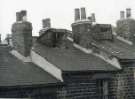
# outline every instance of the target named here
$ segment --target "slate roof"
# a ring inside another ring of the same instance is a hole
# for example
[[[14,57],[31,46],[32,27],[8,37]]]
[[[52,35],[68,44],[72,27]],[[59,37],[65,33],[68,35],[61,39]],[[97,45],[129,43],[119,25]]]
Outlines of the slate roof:
[[[9,53],[9,52],[11,49],[11,48],[5,45],[4,46],[0,46],[0,86],[14,86],[21,85],[19,86],[24,85],[31,85],[48,84],[55,84],[60,82],[60,81],[53,77],[49,74],[34,64],[32,63],[24,63]]]
[[[93,43],[90,43],[93,45],[97,47],[102,50],[107,52],[120,59],[135,59],[135,45],[130,45],[116,38],[116,36],[114,36],[113,39],[113,41],[105,40],[97,41],[93,41]]]
[[[48,47],[46,46],[37,42],[34,46],[34,49],[33,50],[37,53],[43,57],[48,61],[59,68],[64,71],[113,71],[118,70],[118,69],[110,64],[99,58],[93,55],[87,54],[86,54],[83,52],[75,48],[72,43],[68,45],[68,49],[64,48],[60,48],[54,47],[56,48]]]

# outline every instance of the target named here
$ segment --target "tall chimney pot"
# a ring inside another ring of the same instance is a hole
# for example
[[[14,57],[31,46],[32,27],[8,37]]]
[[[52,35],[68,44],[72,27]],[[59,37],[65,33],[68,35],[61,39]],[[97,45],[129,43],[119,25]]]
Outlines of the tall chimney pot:
[[[22,21],[27,21],[27,11],[25,10],[23,10],[20,12],[21,14]]]
[[[16,22],[21,21],[21,13],[20,12],[16,12]]]
[[[51,24],[50,20],[51,22],[50,18],[47,18],[42,20],[42,24],[43,28],[51,28]]]
[[[75,10],[75,21],[76,21],[80,20],[80,10],[81,9],[77,8]]]
[[[131,18],[131,8],[127,8],[126,11],[126,16],[127,18]]]
[[[92,17],[90,16],[89,15],[88,19],[91,23],[92,21]]]
[[[92,20],[92,22],[96,22],[95,13],[93,13],[91,14]]]
[[[120,19],[125,19],[125,12],[124,11],[120,11]]]
[[[86,12],[84,7],[82,7],[81,10],[81,20],[85,20],[86,18]]]

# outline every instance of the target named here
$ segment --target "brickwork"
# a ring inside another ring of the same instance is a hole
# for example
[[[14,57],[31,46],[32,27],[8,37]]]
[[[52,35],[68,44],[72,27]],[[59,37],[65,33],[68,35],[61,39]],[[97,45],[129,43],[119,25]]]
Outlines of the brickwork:
[[[113,75],[112,80],[110,80],[109,89],[111,95],[110,99],[135,99],[135,90],[134,92],[135,86],[135,79],[134,75],[135,69],[135,64],[131,64],[127,63],[129,64],[123,65],[123,70],[119,72],[115,72]]]
[[[32,46],[32,27],[31,23],[27,22],[23,22],[19,23],[14,23],[12,26],[12,36],[13,38],[12,42],[13,40],[13,45],[15,49],[23,55],[25,56],[29,56],[30,55],[30,51]]]
[[[121,36],[128,40],[135,42],[135,35],[134,37],[135,33],[135,26],[134,28],[135,24],[135,20],[133,19],[126,19],[122,20],[118,20],[117,23],[116,33],[120,36]]]
[[[101,99],[100,94],[98,92],[97,80],[91,79],[91,74],[85,75],[86,74],[82,75],[76,75],[64,76],[65,82],[66,85],[62,88],[64,89],[58,91],[58,99]]]
[[[91,37],[92,39],[91,32],[91,23],[89,22],[84,22],[80,24],[78,23],[76,23],[72,24],[72,30],[73,34],[74,42],[81,45],[82,46],[87,48],[87,47],[89,44],[90,40],[92,40]]]
[[[56,93],[57,87],[59,90],[59,87],[57,86],[51,86],[47,87],[43,86],[41,88],[40,84],[39,87],[37,84],[37,87],[30,87],[24,86],[26,87],[22,86],[21,88],[21,86],[17,88],[18,87],[14,88],[15,87],[9,88],[11,87],[5,88],[0,88],[0,97],[7,98],[23,98],[38,99],[57,99],[57,95]]]

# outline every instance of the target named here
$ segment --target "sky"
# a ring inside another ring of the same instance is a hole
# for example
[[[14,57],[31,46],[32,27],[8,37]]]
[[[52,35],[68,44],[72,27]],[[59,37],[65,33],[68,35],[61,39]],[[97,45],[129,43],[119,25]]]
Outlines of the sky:
[[[119,19],[121,10],[125,10],[127,8],[131,8],[132,10],[132,16],[134,19],[135,15],[135,0],[0,0],[0,33],[2,34],[2,38],[4,38],[7,33],[11,33],[11,27],[14,22],[15,22],[16,18],[16,12],[22,10],[27,10],[28,15],[28,21],[30,21],[32,23],[33,27],[33,35],[38,35],[39,30],[42,28],[42,19],[46,18],[50,18],[51,20],[52,27],[57,28],[65,28],[71,30],[71,25],[74,21],[74,9],[77,8],[85,7],[86,8],[87,16],[90,16],[92,12],[96,14],[96,19],[97,23],[105,23],[115,25],[116,21]]]

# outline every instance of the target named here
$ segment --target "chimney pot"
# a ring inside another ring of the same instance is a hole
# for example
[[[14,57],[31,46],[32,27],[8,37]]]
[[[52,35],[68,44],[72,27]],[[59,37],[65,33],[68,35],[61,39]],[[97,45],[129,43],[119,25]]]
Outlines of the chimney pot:
[[[76,21],[80,20],[80,10],[81,9],[77,8],[75,10],[75,21]]]
[[[90,16],[89,15],[88,19],[91,23],[92,21],[92,17]]]
[[[127,18],[131,18],[131,8],[127,8],[126,11],[126,16]]]
[[[16,12],[16,22],[21,21],[21,13],[20,12]]]
[[[124,11],[120,11],[120,19],[125,19],[125,12]]]
[[[51,28],[51,24],[50,20],[51,22],[50,18],[47,18],[42,20],[42,24],[43,28]]]
[[[85,20],[86,18],[86,12],[84,7],[82,7],[81,10],[81,20]]]
[[[93,13],[91,14],[92,20],[92,22],[96,22],[95,13]]]
[[[27,21],[27,11],[25,10],[23,10],[20,12],[21,14],[22,21]]]

